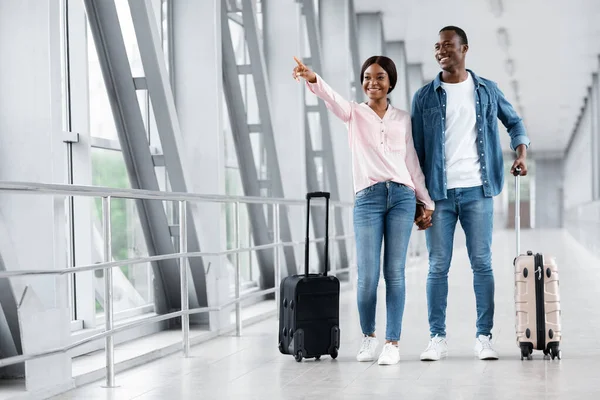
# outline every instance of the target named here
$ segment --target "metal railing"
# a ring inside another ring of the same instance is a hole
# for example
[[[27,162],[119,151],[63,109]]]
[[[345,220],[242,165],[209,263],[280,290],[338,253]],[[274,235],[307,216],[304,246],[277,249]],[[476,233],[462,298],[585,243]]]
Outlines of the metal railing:
[[[105,316],[105,330],[99,333],[66,346],[45,351],[0,359],[0,368],[30,360],[66,352],[74,348],[96,340],[105,339],[106,374],[106,387],[115,387],[114,335],[125,330],[178,317],[182,317],[182,344],[184,356],[188,358],[190,350],[189,316],[195,314],[221,311],[235,304],[236,335],[242,335],[242,302],[251,298],[274,293],[277,306],[279,308],[279,284],[281,280],[281,248],[287,246],[295,246],[306,243],[306,240],[285,242],[281,242],[279,225],[281,205],[306,205],[305,200],[239,196],[206,195],[187,193],[154,191],[135,189],[120,189],[92,186],[88,186],[19,182],[0,182],[0,192],[8,193],[95,197],[102,198],[103,252],[104,262],[60,269],[38,270],[0,271],[0,278],[8,278],[33,275],[65,275],[88,271],[104,270],[105,288],[104,304]],[[179,205],[179,252],[117,261],[112,261],[110,205],[113,198],[144,200],[177,201]],[[181,291],[181,310],[151,317],[114,327],[112,268],[128,265],[132,265],[169,259],[179,259]],[[187,229],[188,223],[187,206],[189,202],[233,203],[236,238],[234,249],[215,252],[187,252]],[[189,309],[188,286],[188,259],[194,257],[224,256],[235,255],[235,298],[218,306]],[[244,248],[240,248],[240,204],[271,204],[273,208],[274,234],[273,243]],[[241,295],[240,253],[274,248],[275,287]],[[353,203],[334,201],[330,201],[330,216],[335,217],[335,207],[348,207],[350,221]],[[336,270],[332,269],[331,273],[349,273],[351,282],[353,278],[353,267],[349,266]],[[353,239],[353,235],[345,235],[335,236],[330,234],[329,239],[335,241]],[[325,242],[323,238],[309,240],[309,243]],[[332,260],[330,265],[334,266],[336,261]],[[330,222],[330,231],[334,225]],[[331,253],[335,257],[335,251]]]

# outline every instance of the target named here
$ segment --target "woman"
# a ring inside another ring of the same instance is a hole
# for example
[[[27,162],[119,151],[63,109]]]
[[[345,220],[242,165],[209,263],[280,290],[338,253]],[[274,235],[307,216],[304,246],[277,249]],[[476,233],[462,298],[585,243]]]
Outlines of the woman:
[[[379,342],[375,334],[377,289],[380,273],[380,261],[382,238],[384,242],[383,272],[386,286],[386,304],[387,312],[386,341],[377,361],[381,365],[397,364],[400,358],[398,345],[405,300],[405,279],[404,275],[406,256],[416,209],[416,199],[425,205],[422,226],[428,226],[435,206],[428,193],[413,143],[409,113],[390,106],[387,96],[397,83],[397,72],[392,60],[383,56],[374,56],[364,61],[360,77],[363,89],[368,98],[366,103],[349,102],[334,91],[317,75],[296,58],[292,77],[305,79],[309,90],[325,101],[328,108],[347,125],[352,156],[353,176],[355,193],[354,220],[358,274],[358,307],[363,338],[357,357],[357,361],[374,361]]]

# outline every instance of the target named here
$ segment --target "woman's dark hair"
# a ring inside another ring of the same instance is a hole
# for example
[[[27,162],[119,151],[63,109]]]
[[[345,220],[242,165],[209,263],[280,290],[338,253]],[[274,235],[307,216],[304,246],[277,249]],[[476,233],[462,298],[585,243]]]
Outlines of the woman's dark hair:
[[[388,75],[390,82],[390,87],[388,93],[392,92],[397,82],[397,72],[395,64],[390,58],[383,56],[372,56],[365,61],[362,66],[360,76],[360,81],[362,85],[364,78],[364,74],[367,68],[373,64],[377,64],[385,70]]]

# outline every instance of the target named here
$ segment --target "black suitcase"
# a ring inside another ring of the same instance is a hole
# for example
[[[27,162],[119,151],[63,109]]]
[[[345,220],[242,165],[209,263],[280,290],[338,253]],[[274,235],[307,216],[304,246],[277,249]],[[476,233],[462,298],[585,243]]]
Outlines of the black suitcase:
[[[282,354],[292,354],[299,363],[304,358],[314,358],[318,359],[323,355],[330,355],[333,359],[337,358],[340,340],[339,317],[339,303],[340,283],[336,277],[327,275],[329,252],[328,248],[329,212],[329,206],[330,192],[314,192],[306,194],[307,204],[307,214],[305,256],[305,274],[288,276],[282,280],[280,288],[279,337],[279,349]],[[324,272],[320,274],[309,274],[309,236],[310,204],[311,198],[326,198],[325,243]]]

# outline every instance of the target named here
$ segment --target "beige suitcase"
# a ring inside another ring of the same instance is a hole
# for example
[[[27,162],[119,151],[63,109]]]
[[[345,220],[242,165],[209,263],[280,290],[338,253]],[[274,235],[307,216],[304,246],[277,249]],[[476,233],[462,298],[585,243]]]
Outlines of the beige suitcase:
[[[532,359],[533,350],[542,350],[545,356],[561,359],[560,343],[561,339],[561,314],[559,288],[559,275],[556,260],[552,257],[528,251],[526,255],[520,255],[520,225],[519,206],[520,196],[519,175],[515,177],[515,224],[517,244],[517,256],[514,261],[515,271],[515,299],[517,344],[521,350],[521,358]]]

